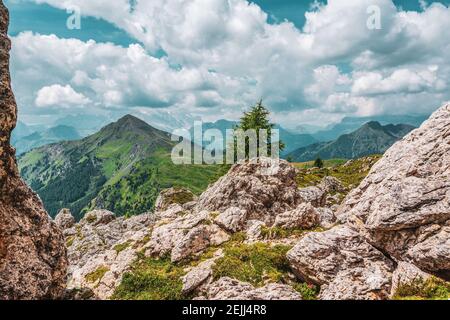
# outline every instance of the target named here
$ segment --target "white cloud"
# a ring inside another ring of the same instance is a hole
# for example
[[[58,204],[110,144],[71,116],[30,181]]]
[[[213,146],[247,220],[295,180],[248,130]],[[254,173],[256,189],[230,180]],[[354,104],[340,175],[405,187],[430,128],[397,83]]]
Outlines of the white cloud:
[[[313,11],[306,13],[306,24],[301,31],[291,23],[268,24],[266,13],[258,6],[243,0],[195,0],[189,1],[167,0],[137,1],[132,11],[128,0],[105,1],[75,0],[34,0],[62,9],[78,4],[82,14],[104,19],[125,30],[143,45],[135,45],[125,48],[113,45],[25,33],[14,38],[13,61],[15,83],[23,105],[33,104],[25,98],[28,92],[36,92],[39,88],[57,83],[69,85],[89,99],[97,108],[149,108],[203,118],[237,117],[244,107],[261,98],[275,111],[275,118],[291,123],[294,115],[316,117],[323,123],[348,115],[366,115],[396,112],[431,112],[442,102],[450,99],[450,62],[447,55],[450,50],[450,8],[440,4],[425,6],[423,12],[404,12],[397,9],[391,0],[329,0],[326,5],[317,5]],[[382,30],[369,30],[366,23],[368,18],[367,9],[372,4],[381,8]],[[168,55],[157,59],[150,54],[162,49]]]
[[[73,106],[83,106],[92,102],[82,94],[75,91],[70,85],[62,86],[56,83],[55,85],[43,87],[38,91],[37,96],[35,102],[37,107],[58,107],[67,108]]]

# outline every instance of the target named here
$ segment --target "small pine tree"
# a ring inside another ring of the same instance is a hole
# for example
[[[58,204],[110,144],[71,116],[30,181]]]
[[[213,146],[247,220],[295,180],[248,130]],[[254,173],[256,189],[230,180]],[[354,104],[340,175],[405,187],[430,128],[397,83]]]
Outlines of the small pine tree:
[[[320,157],[319,157],[315,160],[314,165],[314,167],[320,168],[320,169],[324,167],[324,163]]]
[[[239,123],[235,128],[235,130],[243,130],[244,132],[251,129],[256,130],[257,136],[257,144],[258,152],[262,148],[268,148],[270,156],[271,145],[272,143],[271,139],[272,129],[276,126],[270,122],[269,117],[270,113],[267,108],[263,106],[262,99],[249,111],[244,113]],[[267,130],[267,144],[260,146],[259,143],[259,130]],[[279,150],[283,152],[285,145],[280,139],[279,144]],[[246,158],[249,156],[249,146],[246,141],[246,148],[245,152]],[[235,148],[237,143],[235,142]]]

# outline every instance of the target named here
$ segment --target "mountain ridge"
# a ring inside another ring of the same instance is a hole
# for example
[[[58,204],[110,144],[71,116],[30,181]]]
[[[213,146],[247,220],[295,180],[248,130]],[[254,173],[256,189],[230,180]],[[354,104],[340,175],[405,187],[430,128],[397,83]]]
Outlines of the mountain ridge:
[[[219,170],[219,166],[205,167],[203,173],[198,166],[175,166],[171,160],[171,151],[175,143],[171,141],[170,134],[155,128],[137,117],[127,115],[104,127],[98,132],[80,140],[55,143],[32,150],[19,158],[19,165],[23,177],[41,197],[51,216],[55,216],[60,209],[67,206],[79,220],[87,210],[97,208],[113,210],[120,215],[130,215],[139,214],[152,209],[157,196],[162,189],[174,186],[187,187],[198,193],[204,189]],[[197,175],[198,181],[191,178]]]
[[[372,121],[365,124],[357,130],[349,134],[342,135],[335,140],[327,142],[321,142],[310,145],[306,147],[300,148],[286,156],[293,161],[302,162],[315,160],[319,157],[323,159],[341,158],[342,159],[352,159],[374,154],[382,154],[397,141],[404,137],[404,136],[415,128],[409,125],[401,124],[396,125],[390,124],[384,126],[376,121]]]

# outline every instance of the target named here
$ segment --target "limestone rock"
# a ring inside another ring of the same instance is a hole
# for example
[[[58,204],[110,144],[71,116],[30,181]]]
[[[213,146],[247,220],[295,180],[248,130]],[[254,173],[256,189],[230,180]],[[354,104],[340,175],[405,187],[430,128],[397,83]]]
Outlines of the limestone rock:
[[[190,213],[172,220],[166,221],[159,221],[156,225],[152,233],[150,241],[147,246],[146,256],[163,256],[170,253],[172,262],[178,262],[193,255],[200,253],[212,245],[219,245],[231,239],[228,234],[216,225],[212,223],[209,211],[203,211],[198,213]]]
[[[347,226],[339,226],[325,232],[309,234],[302,238],[293,249],[288,252],[287,257],[293,270],[299,278],[322,286],[321,297],[325,299],[383,299],[388,297],[390,290],[391,276],[393,269],[393,262],[386,257],[382,253],[366,242],[362,236]]]
[[[216,263],[216,261],[224,256],[223,250],[220,249],[215,253],[213,258],[202,262],[197,266],[188,271],[188,273],[182,278],[183,286],[182,290],[184,294],[188,294],[197,289],[201,286],[206,284],[210,281],[213,274],[213,268]]]
[[[335,215],[333,210],[330,208],[318,208],[316,209],[319,214],[320,225],[322,228],[329,229],[335,225],[337,221],[337,219]]]
[[[262,236],[262,228],[266,226],[267,225],[263,222],[258,220],[251,220],[247,222],[246,237],[249,242],[260,240]]]
[[[302,299],[301,295],[288,285],[276,284],[269,284],[261,288],[255,288],[250,284],[226,277],[224,277],[209,285],[207,292],[206,298],[210,300],[300,300]]]
[[[315,207],[323,207],[326,205],[327,195],[326,191],[320,188],[315,186],[313,186],[309,187],[303,188],[298,191],[302,199],[306,202],[311,204]]]
[[[103,225],[107,224],[115,219],[116,217],[114,213],[110,211],[106,210],[94,210],[92,211],[87,213],[80,222],[86,224],[91,224],[95,226],[104,224]]]
[[[184,205],[189,203],[192,203],[192,206],[196,203],[191,202],[197,198],[190,190],[183,188],[171,188],[162,191],[159,195],[156,201],[155,206],[155,211],[156,213],[167,210],[172,204]]]
[[[213,212],[223,212],[228,209],[234,207],[247,211],[247,219],[251,220],[253,219],[262,221],[268,224],[272,224],[276,215],[282,212],[295,209],[303,200],[299,194],[296,182],[296,169],[287,162],[283,160],[278,161],[267,158],[260,158],[258,161],[254,160],[247,162],[241,162],[233,166],[227,175],[220,179],[200,196],[196,209],[198,211],[207,210]]]
[[[215,223],[222,227],[228,231],[233,232],[237,232],[241,231],[244,227],[247,217],[247,212],[238,208],[232,207],[222,213],[215,219]]]
[[[180,261],[190,256],[201,252],[210,246],[210,231],[209,226],[205,225],[200,225],[195,227],[188,231],[186,235],[181,238],[181,240],[177,241],[172,251],[171,256],[171,261],[175,263]]]
[[[14,148],[10,144],[11,132],[15,127],[17,119],[17,107],[10,83],[9,62],[10,41],[7,36],[9,20],[9,14],[2,1],[0,1],[0,143],[0,299],[52,299],[61,298],[65,292],[67,261],[63,237],[58,227],[52,222],[44,208],[40,199],[20,178],[17,167]]]
[[[318,226],[320,222],[320,217],[319,213],[311,204],[307,203],[308,204],[302,204],[294,210],[290,211],[277,215],[275,221],[274,226],[279,227],[286,229],[311,229]]]
[[[69,273],[68,290],[75,291],[91,290],[97,299],[109,299],[116,287],[120,284],[123,274],[128,271],[133,262],[137,259],[137,253],[143,250],[150,238],[151,228],[156,222],[155,216],[151,214],[145,214],[127,219],[123,217],[116,218],[104,223],[89,223],[82,221],[71,228],[64,231],[68,248],[68,255],[70,264]],[[112,213],[104,213],[95,212],[93,216],[101,218],[110,217]]]
[[[68,229],[74,226],[75,224],[75,219],[71,213],[69,209],[62,209],[57,215],[54,220],[54,221],[58,227],[59,227],[63,230]]]
[[[350,193],[338,211],[337,215],[341,221],[350,221],[373,244],[397,260],[410,262],[425,271],[439,275],[445,278],[450,278],[450,245],[448,225],[450,217],[450,104],[447,104],[434,113],[420,128],[412,132],[389,149],[381,160],[377,162],[361,185]]]

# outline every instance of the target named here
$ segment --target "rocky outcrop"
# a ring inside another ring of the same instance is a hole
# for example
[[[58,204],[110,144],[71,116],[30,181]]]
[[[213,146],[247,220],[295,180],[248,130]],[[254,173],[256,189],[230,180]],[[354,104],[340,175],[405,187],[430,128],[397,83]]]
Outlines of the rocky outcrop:
[[[259,161],[241,162],[233,166],[227,175],[223,177],[200,196],[195,210],[200,211],[205,210],[223,212],[228,209],[233,207],[238,208],[247,212],[247,218],[252,219],[259,220],[269,224],[273,224],[276,215],[283,212],[297,208],[298,205],[304,202],[299,193],[297,185],[295,180],[296,176],[296,169],[283,160],[278,161],[268,158],[261,158]],[[273,174],[269,174],[272,169]]]
[[[250,284],[226,277],[224,277],[211,284],[207,289],[204,299],[213,300],[302,300],[301,295],[288,285],[276,284],[273,283],[257,289]]]
[[[294,271],[298,277],[322,286],[320,295],[322,299],[330,300],[365,299],[384,299],[389,296],[391,280],[394,263],[379,251],[365,241],[361,235],[347,226],[340,226],[322,233],[311,233],[302,238],[294,248],[288,252],[287,256]]]
[[[397,260],[411,263],[423,270],[450,280],[450,104],[447,104],[434,113],[420,128],[412,132],[401,141],[395,144],[373,168],[361,185],[350,193],[337,213],[340,220],[352,223],[370,243]]]
[[[291,266],[299,278],[309,280],[321,286],[320,299],[387,299],[401,284],[410,282],[417,278],[424,278],[428,276],[425,271],[448,280],[450,271],[450,105],[445,105],[432,115],[430,119],[391,148],[372,169],[366,179],[348,195],[336,214],[342,225],[325,232],[309,234],[300,240],[288,255]],[[327,209],[320,209],[325,216]]]
[[[65,289],[67,262],[63,236],[58,228],[50,219],[39,198],[21,179],[18,172],[15,155],[15,150],[10,146],[11,131],[15,128],[17,117],[17,107],[10,83],[9,64],[9,52],[11,44],[7,36],[9,18],[8,11],[0,0],[0,299],[54,299],[62,297]]]
[[[132,264],[137,258],[138,252],[143,250],[150,238],[151,228],[157,219],[154,215],[146,214],[127,219],[123,217],[117,218],[112,212],[105,210],[96,210],[86,214],[80,222],[72,227],[64,230],[70,265],[69,270],[68,289],[77,292],[89,289],[97,299],[107,299],[113,294],[116,287],[120,284],[123,274],[129,270]]]

